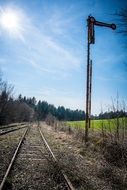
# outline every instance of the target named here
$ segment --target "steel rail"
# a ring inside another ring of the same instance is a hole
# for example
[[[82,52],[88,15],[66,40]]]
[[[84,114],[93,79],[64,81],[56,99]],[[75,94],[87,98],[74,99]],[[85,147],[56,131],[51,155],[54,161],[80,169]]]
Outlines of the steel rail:
[[[9,130],[1,132],[0,131],[0,136],[4,135],[8,133],[13,132],[20,129],[27,127],[28,126],[24,126],[22,127],[21,127],[14,129]]]
[[[11,128],[19,126],[25,125],[25,123],[17,123],[19,124],[9,125],[2,126],[1,125],[0,130],[2,129]]]
[[[75,190],[71,182],[67,176],[64,172],[59,166],[58,162],[55,156],[47,142],[40,128],[41,127],[38,127],[39,131],[45,146],[48,150],[52,156],[53,159],[59,169],[59,170],[61,173],[67,185],[69,190]]]
[[[7,169],[2,181],[0,185],[0,190],[3,190],[6,180],[12,167],[18,152],[20,147],[21,147],[21,145],[25,137],[28,130],[28,127],[23,134],[23,136],[22,136],[20,141],[14,153],[10,163]]]

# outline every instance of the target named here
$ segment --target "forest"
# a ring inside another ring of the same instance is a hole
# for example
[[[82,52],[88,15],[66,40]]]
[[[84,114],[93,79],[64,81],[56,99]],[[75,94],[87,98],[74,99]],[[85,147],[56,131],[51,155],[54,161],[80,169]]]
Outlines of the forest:
[[[66,120],[70,121],[79,120],[84,120],[85,118],[85,112],[81,110],[76,109],[76,110],[67,109],[63,106],[59,106],[57,109],[53,104],[49,104],[48,102],[39,100],[38,102],[35,97],[28,97],[24,96],[24,97],[20,94],[17,99],[13,96],[14,87],[7,82],[2,79],[2,74],[0,77],[0,125],[7,124],[15,122],[20,122],[38,120],[45,120],[49,113],[54,116],[59,120]]]
[[[12,123],[17,122],[33,121],[36,120],[44,121],[47,117],[50,114],[60,121],[78,121],[85,120],[85,112],[81,110],[75,109],[77,110],[72,110],[63,106],[60,106],[56,107],[52,104],[50,104],[46,101],[42,100],[37,101],[35,97],[29,97],[23,96],[20,94],[17,99],[13,96],[14,87],[7,82],[2,79],[2,74],[0,77],[0,125]],[[120,109],[122,110],[117,110],[101,113],[98,115],[92,115],[91,118],[94,119],[109,119],[119,117],[125,117],[127,114],[124,110]]]

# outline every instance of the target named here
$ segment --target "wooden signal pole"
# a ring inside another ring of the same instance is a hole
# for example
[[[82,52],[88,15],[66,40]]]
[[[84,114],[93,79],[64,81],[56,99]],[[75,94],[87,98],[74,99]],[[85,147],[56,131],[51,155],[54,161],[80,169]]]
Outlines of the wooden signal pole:
[[[87,47],[87,73],[86,78],[87,76],[86,81],[86,111],[85,128],[85,142],[88,142],[88,131],[91,125],[91,99],[92,83],[92,60],[90,60],[90,44],[94,44],[95,42],[95,35],[94,28],[95,24],[97,26],[108,27],[113,29],[114,30],[116,29],[116,25],[114,24],[109,24],[97,21],[96,21],[94,17],[90,16],[88,16],[87,23],[88,30]]]

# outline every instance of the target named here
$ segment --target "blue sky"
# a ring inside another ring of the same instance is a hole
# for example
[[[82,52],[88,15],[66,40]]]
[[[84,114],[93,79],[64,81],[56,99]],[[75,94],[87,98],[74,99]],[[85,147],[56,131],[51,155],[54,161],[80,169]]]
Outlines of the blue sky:
[[[123,8],[127,3],[123,0],[92,0],[90,1],[78,0],[14,0],[0,0],[0,19],[9,12],[17,16],[14,26],[9,23],[5,19],[1,25],[1,19],[0,22],[0,67],[6,80],[15,86],[15,97],[20,93],[29,97],[35,96],[39,100],[45,100],[57,106],[62,105],[74,109],[85,109],[86,79],[87,32],[86,21],[88,15],[91,14],[99,21],[111,23],[117,20],[113,14]],[[108,28],[96,27],[95,30],[95,44],[91,46],[91,57],[93,61],[93,74],[92,107],[92,113],[100,113],[102,104],[104,111],[109,108],[112,103],[111,98],[115,98],[119,93],[119,99],[126,102],[127,98],[127,71],[124,64],[126,60],[126,53],[124,47],[124,41],[122,37],[114,31]],[[5,16],[8,20],[11,18]]]

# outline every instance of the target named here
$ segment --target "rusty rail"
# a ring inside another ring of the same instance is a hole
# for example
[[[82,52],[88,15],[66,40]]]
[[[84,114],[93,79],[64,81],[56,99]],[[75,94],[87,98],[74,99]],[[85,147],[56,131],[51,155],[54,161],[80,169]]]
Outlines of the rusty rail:
[[[6,125],[4,125],[0,126],[0,131],[2,129],[11,128],[19,126],[26,125],[25,121],[24,123],[17,123]]]
[[[20,141],[16,149],[14,154],[8,167],[5,174],[3,179],[0,185],[0,190],[2,190],[4,187],[6,180],[13,165],[18,152],[20,147],[21,147],[21,145],[25,137],[28,130],[28,127],[23,134],[23,136],[22,136]]]
[[[20,127],[13,129],[12,129],[5,131],[0,132],[0,136],[3,135],[7,134],[8,133],[13,132],[20,129],[28,127],[26,126],[22,126],[24,127]]]
[[[61,174],[63,177],[67,185],[69,190],[75,190],[71,182],[67,176],[64,172],[59,166],[59,164],[55,156],[47,142],[40,128],[38,126],[39,130],[39,131],[45,146],[50,153],[55,163],[59,169],[59,170],[61,173]]]
[[[56,166],[58,167],[59,171],[63,177],[64,180],[68,188],[68,190],[74,190],[74,188],[71,183],[67,176],[64,172],[59,166],[59,164],[55,156],[47,142],[40,128],[38,127],[40,135],[41,135],[41,140],[42,138],[43,143],[50,154]],[[6,181],[9,174],[15,161],[16,157],[21,146],[26,135],[29,128],[28,126],[27,128],[23,134],[14,153],[9,165],[4,176],[2,181],[0,185],[0,190],[3,190],[5,186]]]

